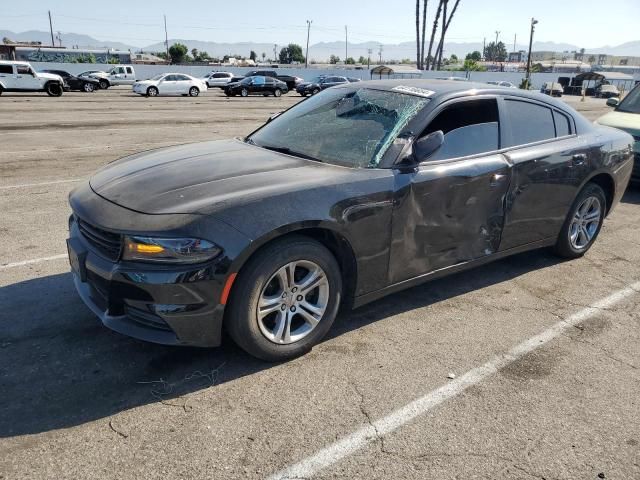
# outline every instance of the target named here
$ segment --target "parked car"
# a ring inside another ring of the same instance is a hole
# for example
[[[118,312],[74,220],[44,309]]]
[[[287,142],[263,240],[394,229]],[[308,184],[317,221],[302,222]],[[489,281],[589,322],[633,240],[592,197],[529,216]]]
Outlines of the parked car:
[[[50,96],[56,97],[63,95],[63,79],[58,75],[40,72],[36,72],[30,64],[26,62],[6,61],[0,61],[0,95],[4,92],[45,92]]]
[[[93,92],[100,88],[98,79],[87,77],[77,77],[66,71],[60,70],[42,70],[42,72],[58,75],[63,79],[63,87],[65,91],[74,91]]]
[[[561,84],[556,82],[545,82],[541,88],[540,92],[544,94],[556,97],[560,97],[564,94],[564,90]]]
[[[506,81],[486,81],[487,84],[499,86],[507,88],[518,88],[516,85],[510,82]]]
[[[273,77],[257,76],[245,77],[242,81],[228,83],[224,90],[227,96],[234,96],[239,95],[243,97],[246,97],[250,95],[261,95],[265,96],[272,95],[278,97],[288,92],[287,84]]]
[[[233,77],[233,74],[229,72],[211,72],[205,76],[203,80],[206,82],[209,88],[216,87],[223,89],[228,83],[230,83]]]
[[[133,85],[136,81],[135,71],[133,65],[115,65],[109,72],[95,71],[91,71],[91,73],[83,72],[80,76],[87,75],[98,80],[102,89],[106,89],[112,86],[123,85]]]
[[[362,79],[351,77],[347,77],[347,80],[351,83],[360,82],[361,80]]]
[[[616,97],[609,98],[606,104],[615,107],[614,111],[608,113],[596,120],[596,124],[617,128],[627,132],[633,136],[635,140],[634,149],[635,162],[632,174],[632,181],[636,184],[640,184],[640,84],[638,84],[621,100]]]
[[[242,348],[261,359],[282,360],[306,353],[327,334],[341,305],[357,307],[399,290],[528,250],[551,246],[560,257],[579,258],[594,244],[607,215],[615,208],[626,188],[632,168],[632,137],[625,132],[592,124],[566,104],[540,94],[473,83],[420,80],[377,80],[342,85],[322,92],[290,108],[243,139],[188,144],[139,153],[108,164],[71,192],[68,249],[75,285],[80,297],[108,328],[144,340],[173,345],[219,346],[223,327]]]
[[[300,83],[296,88],[296,90],[301,96],[314,95],[327,88],[339,85],[351,83],[346,77],[338,76],[320,76],[310,82],[306,82]]]
[[[196,97],[202,92],[207,92],[207,85],[205,81],[182,73],[165,73],[154,76],[151,79],[135,82],[132,87],[132,92],[149,97],[179,95]]]
[[[304,81],[299,77],[288,75],[280,75],[274,70],[254,70],[247,73],[245,77],[257,76],[261,76],[275,78],[287,84],[287,89],[293,91],[299,83]]]
[[[436,80],[440,80],[457,81],[462,81],[466,82],[470,81],[467,78],[463,77],[454,76],[450,76],[448,77],[436,77]]]
[[[607,84],[600,84],[596,89],[596,96],[599,98],[605,98],[618,97],[620,96],[620,92],[616,86]]]

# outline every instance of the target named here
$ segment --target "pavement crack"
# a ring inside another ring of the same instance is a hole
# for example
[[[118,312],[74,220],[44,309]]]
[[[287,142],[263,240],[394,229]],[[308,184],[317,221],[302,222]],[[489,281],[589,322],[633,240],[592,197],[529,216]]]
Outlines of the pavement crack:
[[[125,438],[125,439],[129,437],[129,434],[127,434],[121,431],[114,426],[112,420],[110,420],[108,424],[111,430],[123,438]]]
[[[639,367],[631,363],[619,358],[614,355],[607,349],[595,343],[576,337],[565,334],[562,335],[568,338],[573,341],[591,346],[599,351],[604,354],[604,356],[618,363],[626,366],[631,368],[635,370],[639,370]]]

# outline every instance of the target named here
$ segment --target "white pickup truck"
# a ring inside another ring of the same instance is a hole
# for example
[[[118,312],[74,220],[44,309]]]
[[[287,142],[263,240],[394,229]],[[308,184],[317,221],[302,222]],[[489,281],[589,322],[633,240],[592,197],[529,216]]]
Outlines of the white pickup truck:
[[[63,80],[59,75],[39,72],[36,72],[30,64],[26,62],[6,61],[0,61],[0,95],[4,92],[45,92],[50,96],[61,96],[63,93],[63,88],[64,84]]]
[[[95,72],[97,71],[86,72],[87,76],[97,79],[100,83],[100,89],[106,89],[111,86],[124,85],[133,85],[136,80],[134,67],[130,65],[115,65],[109,72]]]

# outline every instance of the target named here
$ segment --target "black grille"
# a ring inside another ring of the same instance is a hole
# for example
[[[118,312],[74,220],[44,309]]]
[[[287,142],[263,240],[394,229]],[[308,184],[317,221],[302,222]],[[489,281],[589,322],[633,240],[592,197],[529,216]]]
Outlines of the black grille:
[[[78,226],[80,231],[86,240],[95,248],[97,252],[101,254],[108,259],[114,261],[119,258],[122,247],[122,236],[118,234],[106,231],[92,225],[82,220],[78,220]]]

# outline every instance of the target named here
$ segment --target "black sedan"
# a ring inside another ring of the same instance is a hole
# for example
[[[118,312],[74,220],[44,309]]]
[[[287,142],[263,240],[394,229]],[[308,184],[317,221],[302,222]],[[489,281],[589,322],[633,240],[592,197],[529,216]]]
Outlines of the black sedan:
[[[59,75],[63,78],[64,83],[63,87],[65,91],[73,91],[94,92],[100,88],[98,80],[88,77],[78,77],[73,75],[66,71],[58,70],[43,70],[43,72]]]
[[[71,193],[68,250],[76,287],[82,299],[107,327],[140,339],[174,345],[216,346],[220,343],[223,326],[242,348],[261,359],[281,360],[305,353],[329,331],[340,306],[356,307],[411,286],[527,250],[550,246],[561,257],[578,258],[594,244],[606,217],[618,203],[628,183],[633,163],[633,137],[621,131],[592,124],[564,103],[540,94],[464,82],[395,80],[354,83],[324,91],[277,116],[243,139],[198,143],[139,153],[109,164]]]
[[[304,82],[297,85],[296,90],[301,96],[314,95],[323,90],[334,86],[347,84],[354,81],[350,80],[345,77],[337,76],[321,76],[309,82]]]
[[[258,76],[251,76],[249,77],[245,77],[242,81],[229,83],[224,87],[224,91],[227,96],[234,96],[239,95],[243,97],[246,97],[250,95],[261,95],[265,96],[272,95],[279,97],[283,94],[287,93],[288,89],[287,84],[272,77]]]

